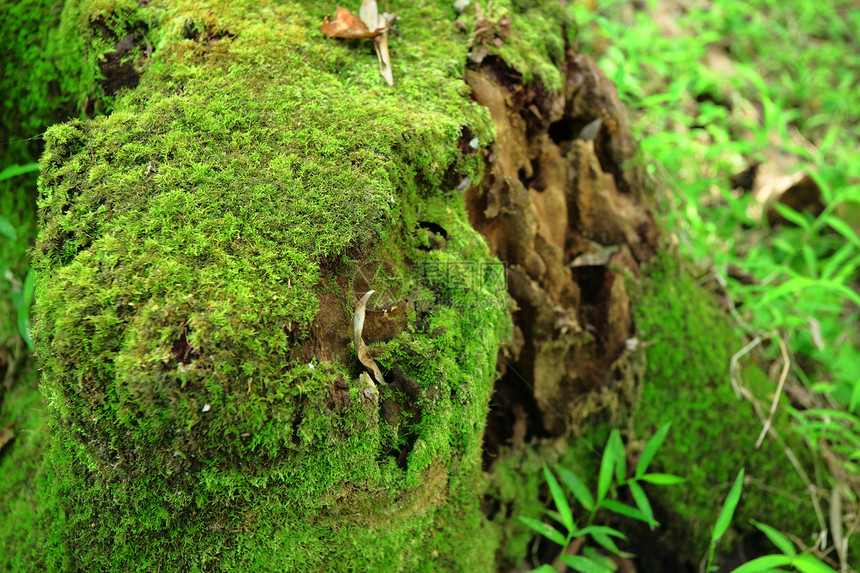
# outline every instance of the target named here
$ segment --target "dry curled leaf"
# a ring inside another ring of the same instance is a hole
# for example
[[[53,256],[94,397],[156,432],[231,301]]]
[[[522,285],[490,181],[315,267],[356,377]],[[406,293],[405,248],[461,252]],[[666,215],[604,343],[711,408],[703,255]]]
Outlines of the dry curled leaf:
[[[379,395],[375,384],[367,372],[362,372],[359,377],[362,384],[362,398],[370,401],[377,405],[379,401]]]
[[[387,30],[384,26],[371,31],[360,18],[348,10],[342,7],[337,7],[334,20],[330,22],[330,15],[325,15],[321,30],[326,37],[330,37],[354,39],[369,38],[379,36]]]
[[[378,366],[375,361],[370,355],[367,347],[362,338],[363,327],[365,319],[366,305],[370,297],[375,291],[371,290],[366,293],[359,303],[354,312],[353,335],[353,341],[357,355],[360,361],[367,369],[371,371],[377,383],[384,383],[384,379]]]
[[[368,29],[374,28],[379,26],[378,17],[378,8],[376,0],[362,0],[362,3],[359,9],[359,17]]]
[[[374,46],[378,59],[380,73],[387,82],[389,86],[393,86],[393,77],[388,49],[387,36],[386,32],[374,38]],[[381,15],[378,18],[379,25],[385,26],[386,22],[385,16]]]
[[[375,51],[379,61],[380,72],[390,87],[394,85],[388,50],[387,35],[387,30],[392,27],[397,17],[391,14],[379,14],[376,0],[363,0],[359,12],[359,17],[342,7],[337,8],[334,21],[330,21],[329,15],[325,16],[322,26],[322,31],[327,37],[348,38],[352,39],[373,38]]]

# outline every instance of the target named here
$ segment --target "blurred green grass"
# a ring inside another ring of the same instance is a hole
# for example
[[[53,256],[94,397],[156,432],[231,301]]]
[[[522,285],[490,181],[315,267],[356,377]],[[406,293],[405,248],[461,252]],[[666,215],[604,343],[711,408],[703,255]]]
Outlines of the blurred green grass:
[[[688,255],[726,280],[729,294],[752,332],[782,334],[796,356],[794,374],[813,388],[834,397],[841,407],[856,413],[860,405],[860,354],[857,349],[858,271],[860,264],[860,164],[856,160],[860,130],[860,47],[858,41],[860,14],[848,1],[820,3],[809,0],[735,2],[731,0],[632,3],[610,0],[599,2],[596,11],[580,10],[580,49],[595,55],[633,112],[636,135],[641,139],[643,159],[655,182],[667,225]],[[776,156],[785,162],[784,176],[799,168],[808,173],[821,192],[821,212],[798,212],[782,204],[774,208],[787,224],[770,225],[764,216],[769,206],[731,183],[732,178],[753,164],[772,165]],[[756,278],[752,285],[732,279],[733,266]]]

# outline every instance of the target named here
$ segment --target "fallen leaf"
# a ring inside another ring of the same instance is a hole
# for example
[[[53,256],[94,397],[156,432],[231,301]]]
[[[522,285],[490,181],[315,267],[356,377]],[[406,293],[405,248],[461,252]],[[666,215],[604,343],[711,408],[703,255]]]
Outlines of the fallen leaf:
[[[369,374],[366,372],[362,372],[359,377],[360,380],[363,385],[362,390],[362,396],[377,405],[379,401],[379,396],[377,388]]]
[[[372,27],[377,27],[381,24],[384,26],[384,23],[379,23],[378,10],[376,0],[363,0],[359,10],[359,18],[369,30]]]
[[[578,256],[567,266],[571,268],[590,266],[603,266],[607,265],[612,254],[620,250],[618,245],[603,246],[592,242],[592,250]]]
[[[388,49],[387,37],[387,33],[383,32],[382,34],[374,38],[374,46],[379,62],[379,69],[381,74],[385,79],[389,86],[393,86],[393,77]],[[381,15],[378,18],[378,24],[384,27],[386,24],[386,18]]]
[[[798,155],[787,152],[776,146],[769,146],[761,152],[766,161],[753,163],[750,167],[732,178],[732,184],[744,190],[748,190],[756,201],[749,204],[747,215],[756,220],[764,216],[771,226],[790,223],[781,213],[776,210],[775,205],[781,204],[799,212],[806,211],[817,217],[824,209],[821,191],[814,179],[810,175]]]
[[[321,30],[326,37],[330,37],[354,39],[369,38],[379,36],[387,30],[384,26],[371,31],[360,18],[346,9],[341,7],[337,7],[334,20],[330,21],[329,15],[325,15]]]
[[[376,362],[371,356],[365,343],[362,338],[363,329],[365,320],[366,309],[366,305],[370,296],[376,291],[370,290],[363,297],[358,304],[354,313],[353,332],[353,341],[357,355],[360,361],[366,368],[372,372],[375,379],[380,384],[384,383],[384,379],[380,370]]]

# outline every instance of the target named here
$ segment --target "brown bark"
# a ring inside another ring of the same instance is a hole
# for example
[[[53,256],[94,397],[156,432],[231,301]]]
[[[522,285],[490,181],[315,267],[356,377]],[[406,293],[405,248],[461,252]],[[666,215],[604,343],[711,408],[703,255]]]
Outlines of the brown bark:
[[[599,391],[622,376],[616,362],[635,343],[625,276],[636,277],[639,265],[656,253],[658,230],[647,203],[642,170],[635,163],[635,149],[625,111],[612,84],[591,58],[569,52],[564,67],[566,79],[564,93],[548,94],[538,80],[526,86],[519,75],[496,58],[488,58],[466,77],[476,100],[490,110],[497,129],[497,139],[488,176],[482,184],[466,193],[471,223],[486,237],[494,253],[508,263],[508,289],[518,308],[514,310],[515,338],[500,363],[503,375],[493,400],[501,406],[491,417],[486,444],[492,455],[501,441],[515,433],[516,404],[531,404],[527,422],[531,435],[548,433],[558,434],[612,397]]]

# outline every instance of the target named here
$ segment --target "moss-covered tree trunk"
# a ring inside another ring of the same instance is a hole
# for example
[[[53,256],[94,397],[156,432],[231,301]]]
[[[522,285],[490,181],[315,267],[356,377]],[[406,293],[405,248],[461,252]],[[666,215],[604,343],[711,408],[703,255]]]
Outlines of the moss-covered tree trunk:
[[[154,2],[136,11],[122,5],[79,5],[87,36],[116,43],[102,58],[103,93],[111,96],[110,114],[50,128],[42,164],[36,336],[53,436],[48,457],[52,506],[46,527],[56,544],[41,556],[48,569],[275,570],[334,567],[343,570],[490,569],[498,541],[480,512],[481,445],[499,346],[510,334],[503,266],[469,221],[463,191],[478,198],[496,135],[489,111],[472,100],[464,78],[470,35],[459,33],[447,3],[406,3],[400,10],[399,34],[390,38],[396,85],[384,86],[367,42],[326,40],[318,30],[324,15],[335,7],[317,4]],[[354,308],[368,290],[374,290],[361,334],[383,375],[381,381],[356,358],[352,337]],[[561,21],[539,15],[557,64],[566,61]],[[524,43],[517,53],[527,65],[553,66],[545,53],[532,62]],[[502,14],[489,14],[485,25],[498,28]]]
[[[479,15],[472,7],[458,17],[450,2],[405,2],[388,7],[401,18],[388,38],[395,86],[384,84],[370,41],[326,39],[318,27],[335,6],[311,2],[114,2],[67,2],[86,53],[95,54],[103,80],[84,108],[111,113],[55,126],[46,135],[39,203],[41,229],[34,253],[38,277],[35,335],[50,439],[35,435],[1,463],[22,465],[21,485],[0,492],[27,519],[2,531],[15,570],[364,570],[490,570],[524,556],[524,528],[510,523],[515,485],[493,489],[482,509],[483,467],[541,437],[576,435],[589,415],[632,398],[644,372],[628,286],[658,249],[655,222],[643,200],[643,180],[615,88],[591,60],[574,52],[572,8],[557,3],[495,2]],[[356,330],[356,308],[371,289],[364,324]],[[534,502],[536,463],[524,468]]]

